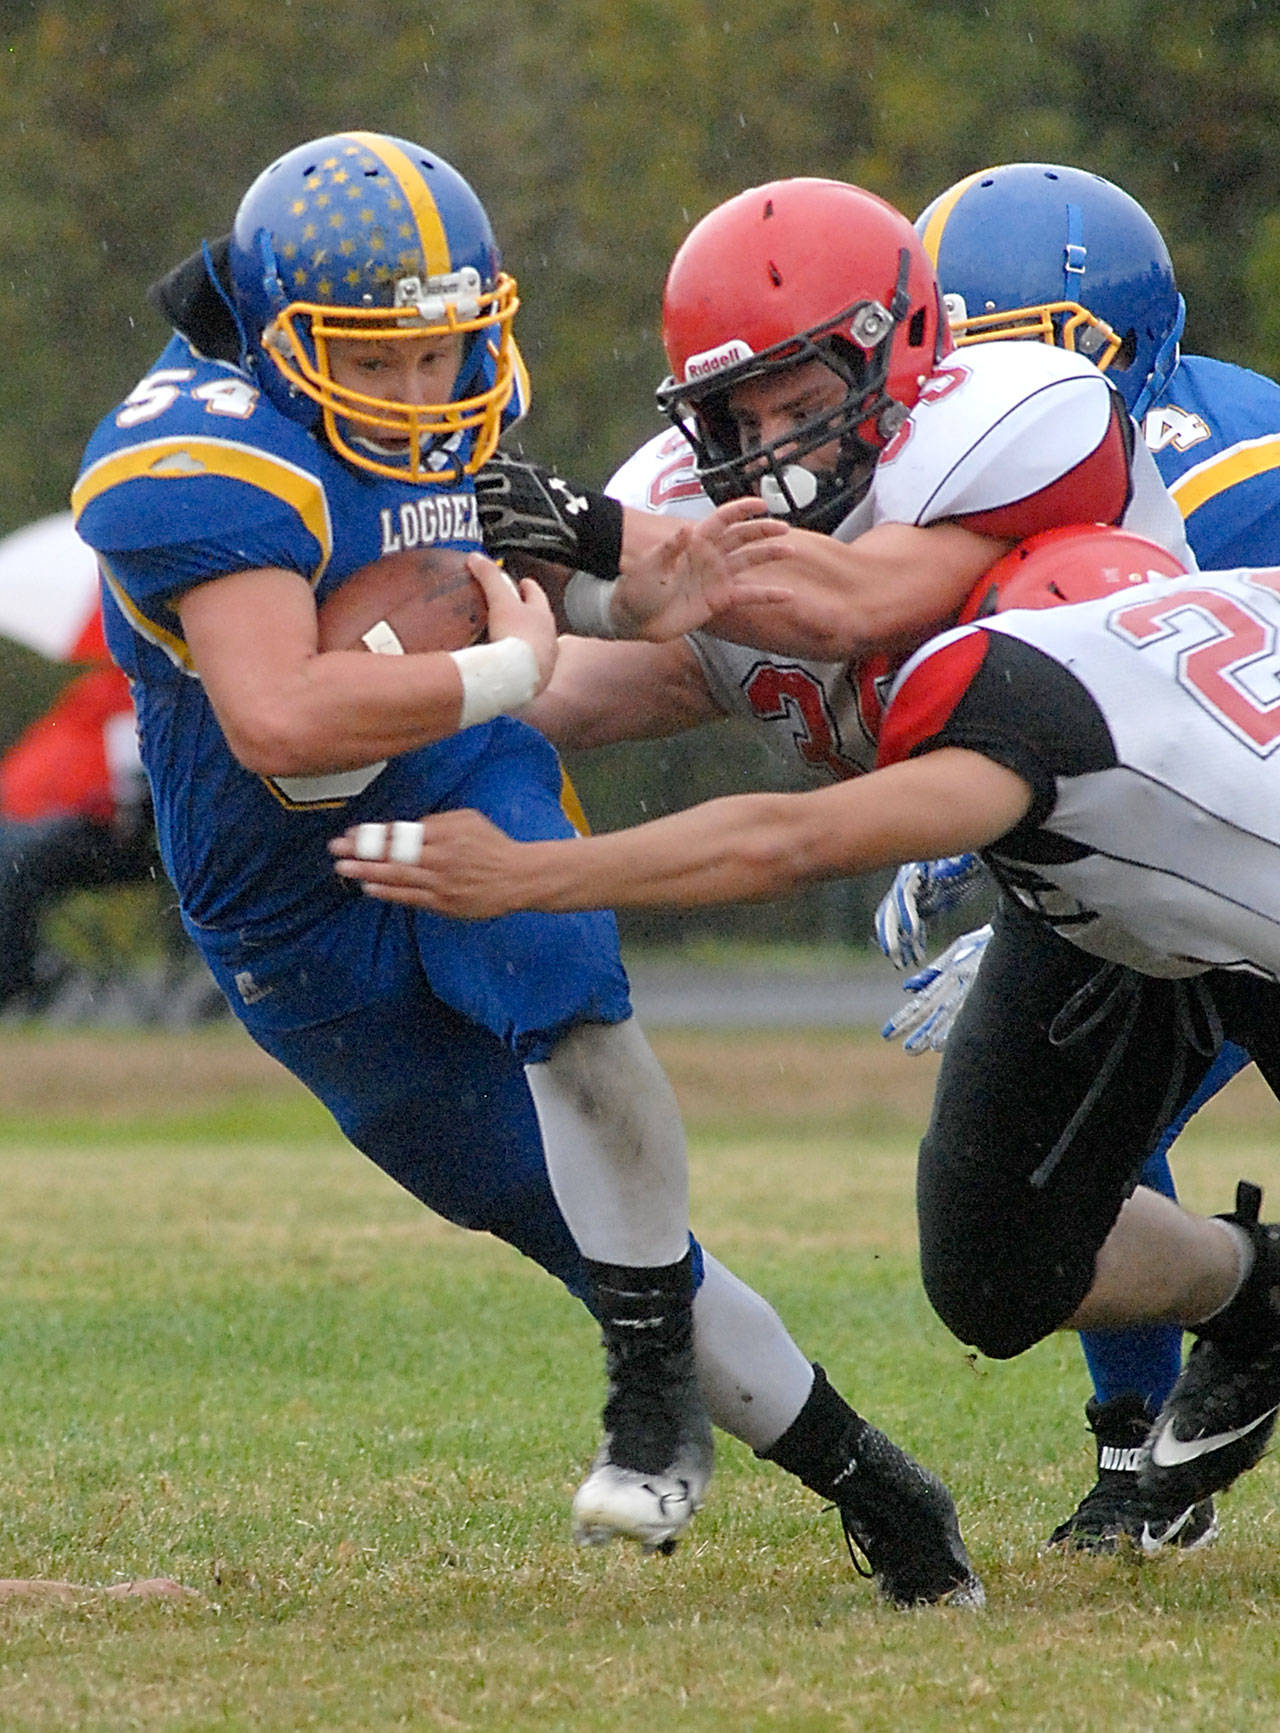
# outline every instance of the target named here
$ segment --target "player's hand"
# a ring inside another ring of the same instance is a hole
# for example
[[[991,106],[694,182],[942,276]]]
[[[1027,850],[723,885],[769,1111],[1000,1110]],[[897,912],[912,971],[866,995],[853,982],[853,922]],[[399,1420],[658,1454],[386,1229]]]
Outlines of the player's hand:
[[[522,552],[572,568],[579,566],[580,549],[578,527],[588,508],[588,494],[546,467],[498,449],[475,476],[477,506],[486,549],[493,557]]]
[[[722,611],[748,605],[763,613],[789,599],[790,590],[770,574],[761,576],[737,563],[742,551],[786,533],[786,525],[768,516],[759,500],[749,498],[728,502],[697,523],[683,522],[644,553],[627,555],[625,574],[619,578],[611,604],[611,617],[619,637],[662,642],[706,626],[715,629],[715,619]]]
[[[512,896],[512,884],[521,846],[477,811],[465,809],[425,816],[422,820],[359,824],[328,843],[338,875],[360,882],[366,894],[378,899],[423,908],[454,918],[485,919],[504,914],[518,906]]]
[[[851,575],[849,546],[832,538],[798,529],[773,518],[774,532],[726,551],[726,566],[739,586],[739,594],[718,608],[709,629],[724,640],[764,650],[816,660],[848,661],[864,650],[855,608],[858,594],[855,577]],[[764,608],[746,586],[753,580],[774,599]]]
[[[488,609],[488,636],[491,643],[510,635],[523,639],[533,651],[538,665],[540,692],[550,678],[555,665],[558,647],[558,632],[550,602],[541,587],[531,578],[516,581],[485,554],[473,553],[467,559],[468,568],[484,590]]]
[[[928,948],[927,921],[955,909],[982,879],[985,871],[979,856],[968,854],[906,864],[899,869],[890,888],[876,909],[874,920],[875,939],[882,952],[896,968],[917,967],[925,962]]]
[[[888,1041],[903,1037],[904,1052],[912,1056],[943,1050],[957,1015],[977,974],[992,928],[987,925],[957,939],[934,963],[905,981],[904,990],[912,995],[911,1001],[890,1018],[882,1028],[882,1037]]]

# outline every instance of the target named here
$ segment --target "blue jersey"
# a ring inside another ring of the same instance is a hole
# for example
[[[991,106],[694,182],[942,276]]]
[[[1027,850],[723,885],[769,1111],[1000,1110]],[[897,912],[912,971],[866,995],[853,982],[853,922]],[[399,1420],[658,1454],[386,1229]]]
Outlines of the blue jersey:
[[[385,553],[424,543],[470,550],[481,545],[471,480],[444,489],[409,485],[352,469],[307,430],[278,413],[238,367],[202,356],[176,334],[150,374],[98,428],[89,445],[74,496],[79,532],[99,554],[104,574],[104,618],[109,648],[133,683],[144,760],[152,782],[162,855],[191,925],[214,932],[251,929],[260,937],[287,934],[345,895],[325,848],[327,838],[360,819],[415,814],[449,803],[450,792],[503,731],[521,727],[503,718],[382,764],[326,777],[269,779],[249,773],[234,758],[191,663],[174,603],[177,595],[198,582],[248,568],[282,568],[302,574],[320,602],[356,570]]]
[[[1143,418],[1142,431],[1164,481],[1185,519],[1188,539],[1203,570],[1280,565],[1280,384],[1244,368],[1193,355],[1183,356],[1156,403]]]
[[[328,777],[270,779],[247,772],[232,755],[186,646],[175,602],[191,586],[238,571],[278,567],[301,574],[319,602],[370,561],[410,545],[481,546],[471,481],[435,488],[378,477],[343,464],[320,439],[276,411],[237,365],[208,358],[176,335],[149,374],[94,433],[73,495],[80,533],[101,557],[107,642],[131,681],[164,862],[179,892],[184,920],[236,1014],[258,1042],[324,1101],[352,1141],[414,1195],[452,1221],[498,1234],[583,1292],[582,1261],[551,1190],[523,1065],[545,1059],[570,1027],[630,1016],[628,990],[611,913],[523,914],[465,923],[368,899],[336,875],[325,843],[351,823],[472,805],[519,839],[571,836],[558,758],[541,734],[505,716],[378,764]]]

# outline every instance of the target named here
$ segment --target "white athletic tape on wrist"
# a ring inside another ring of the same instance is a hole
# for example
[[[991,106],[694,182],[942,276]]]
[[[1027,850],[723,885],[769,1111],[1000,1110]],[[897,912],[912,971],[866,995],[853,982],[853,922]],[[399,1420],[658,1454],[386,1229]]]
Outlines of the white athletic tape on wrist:
[[[563,592],[563,606],[566,620],[576,634],[590,637],[613,639],[618,636],[611,617],[611,606],[616,587],[616,580],[604,579],[587,572],[578,571],[571,577]]]
[[[530,645],[520,637],[510,636],[493,643],[473,646],[450,652],[462,679],[463,699],[458,726],[460,730],[520,708],[534,697],[540,685],[537,659]]]
[[[379,654],[405,655],[404,646],[396,633],[386,620],[379,620],[362,634],[361,640],[371,652]]]

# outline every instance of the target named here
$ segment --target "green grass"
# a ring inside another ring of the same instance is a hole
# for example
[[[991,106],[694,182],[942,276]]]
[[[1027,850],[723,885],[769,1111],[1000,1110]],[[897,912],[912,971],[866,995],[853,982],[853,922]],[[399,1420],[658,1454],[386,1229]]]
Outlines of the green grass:
[[[1202,1557],[1150,1561],[1041,1558],[1037,1546],[1092,1478],[1082,1363],[1071,1341],[1054,1340],[1008,1366],[972,1360],[933,1319],[919,1288],[912,1244],[911,1163],[932,1071],[865,1038],[673,1035],[657,1043],[687,1107],[697,1222],[709,1244],[766,1293],[851,1399],[949,1479],[989,1595],[986,1613],[886,1610],[847,1564],[836,1523],[810,1495],[726,1440],[709,1506],[672,1560],[576,1551],[567,1538],[567,1501],[594,1443],[602,1380],[594,1330],[571,1300],[507,1249],[436,1222],[344,1146],[315,1105],[228,1029],[191,1037],[6,1034],[0,1088],[0,1315],[0,1577],[56,1578],[87,1586],[68,1603],[0,1600],[0,1728],[619,1729],[1177,1729],[1252,1728],[1280,1695],[1280,1525],[1269,1463],[1223,1501],[1224,1537]],[[1255,1082],[1242,1082],[1193,1133],[1178,1166],[1192,1203],[1226,1208],[1237,1173],[1273,1178],[1270,1113]],[[187,1602],[118,1602],[100,1592],[113,1581],[170,1575],[200,1592]]]

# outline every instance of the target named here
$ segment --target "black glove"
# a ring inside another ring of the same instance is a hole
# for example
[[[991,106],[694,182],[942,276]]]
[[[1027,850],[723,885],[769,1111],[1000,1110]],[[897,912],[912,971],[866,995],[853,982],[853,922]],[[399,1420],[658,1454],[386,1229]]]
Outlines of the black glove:
[[[608,496],[576,485],[540,465],[498,450],[475,476],[477,504],[486,551],[495,559],[510,553],[522,553],[608,579],[616,577],[620,566],[624,508]]]

